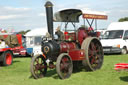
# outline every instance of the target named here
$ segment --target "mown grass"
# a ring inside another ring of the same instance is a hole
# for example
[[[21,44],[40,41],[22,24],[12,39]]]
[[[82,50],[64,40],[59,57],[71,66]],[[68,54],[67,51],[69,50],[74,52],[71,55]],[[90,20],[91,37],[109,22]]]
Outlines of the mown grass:
[[[31,77],[30,68],[30,66],[31,58],[15,58],[14,61],[13,65],[6,67],[0,67],[0,85],[128,85],[128,72],[125,71],[117,72],[114,70],[114,65],[117,63],[128,63],[128,55],[105,55],[104,60],[104,61],[103,65],[101,69],[94,72],[86,72],[83,70],[79,72],[73,73],[70,78],[63,80],[59,79],[58,74],[57,76],[56,71],[55,69],[51,70],[48,71],[46,77],[39,79],[36,80]]]

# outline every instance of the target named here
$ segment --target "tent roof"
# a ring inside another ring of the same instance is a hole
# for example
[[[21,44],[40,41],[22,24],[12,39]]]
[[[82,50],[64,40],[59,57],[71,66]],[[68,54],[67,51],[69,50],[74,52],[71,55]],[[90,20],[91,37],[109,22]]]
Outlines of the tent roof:
[[[42,36],[46,34],[47,32],[47,28],[36,28],[38,29],[34,29],[27,33],[26,34],[25,36]]]

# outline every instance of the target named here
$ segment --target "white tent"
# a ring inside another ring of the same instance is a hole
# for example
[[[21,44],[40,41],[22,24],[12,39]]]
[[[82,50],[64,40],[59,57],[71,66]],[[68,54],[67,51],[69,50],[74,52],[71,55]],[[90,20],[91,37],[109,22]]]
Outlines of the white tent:
[[[47,32],[47,28],[36,28],[38,29],[34,29],[27,33],[26,34],[25,36],[42,36],[46,34]]]
[[[26,33],[25,37],[26,35],[26,43],[27,53],[31,55],[34,54],[35,55],[36,54],[40,54],[41,52],[41,43],[42,39],[41,39],[44,35],[45,37],[45,35],[47,32],[47,28],[38,28],[34,29],[27,33]]]

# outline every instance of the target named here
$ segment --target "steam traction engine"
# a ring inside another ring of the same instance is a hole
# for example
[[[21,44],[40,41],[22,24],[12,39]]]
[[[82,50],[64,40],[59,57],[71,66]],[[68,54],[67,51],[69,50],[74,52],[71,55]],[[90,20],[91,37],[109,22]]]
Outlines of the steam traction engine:
[[[44,77],[45,73],[46,74],[48,66],[51,69],[56,68],[56,70],[60,78],[63,79],[70,77],[71,73],[72,75],[73,68],[75,68],[79,67],[79,64],[76,63],[81,63],[81,65],[83,65],[87,71],[94,71],[101,68],[103,61],[103,51],[102,46],[98,38],[99,34],[98,32],[94,32],[94,30],[86,29],[85,27],[81,27],[76,30],[77,29],[72,30],[68,30],[67,26],[70,22],[72,24],[75,29],[75,22],[76,24],[79,20],[79,16],[82,15],[84,20],[85,18],[89,24],[89,25],[91,29],[92,24],[89,23],[88,19],[92,19],[92,23],[94,19],[107,19],[107,17],[108,16],[104,15],[84,14],[81,10],[77,9],[68,9],[60,11],[56,13],[55,12],[54,21],[53,18],[52,3],[48,1],[45,5],[46,9],[47,23],[48,27],[48,31],[50,35],[50,39],[49,37],[44,38],[43,42],[42,43],[42,54],[37,55],[32,58],[31,67],[31,72],[34,78],[39,78]],[[65,24],[64,35],[62,32],[62,35],[57,37],[56,39],[53,33],[53,21],[60,22],[65,22]],[[62,38],[59,38],[60,37]],[[54,63],[55,62],[57,63]],[[57,65],[54,65],[55,64]]]

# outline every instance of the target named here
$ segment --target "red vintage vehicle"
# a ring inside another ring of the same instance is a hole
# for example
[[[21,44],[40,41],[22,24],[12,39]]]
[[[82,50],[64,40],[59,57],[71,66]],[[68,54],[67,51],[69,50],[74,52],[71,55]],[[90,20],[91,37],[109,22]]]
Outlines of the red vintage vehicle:
[[[26,55],[26,49],[23,47],[22,36],[21,34],[13,34],[3,33],[1,34],[0,35],[0,39],[3,39],[8,46],[9,47],[4,48],[0,48],[0,63],[1,61],[2,65],[7,66],[11,65],[13,61],[13,56],[18,54],[19,55]]]
[[[48,31],[50,35],[50,37],[47,37],[43,38],[42,47],[42,55],[40,55],[40,54],[33,57],[31,63],[31,72],[34,78],[39,78],[44,77],[47,71],[47,68],[54,69],[52,68],[56,68],[56,70],[60,78],[63,79],[70,77],[71,73],[72,75],[73,68],[76,69],[82,65],[88,71],[94,71],[101,68],[103,61],[104,55],[101,43],[100,42],[98,36],[99,38],[99,32],[94,32],[94,30],[92,30],[92,24],[95,19],[107,19],[107,15],[103,15],[87,14],[83,13],[80,9],[70,9],[62,10],[56,13],[55,12],[54,21],[53,18],[52,3],[48,1],[45,5],[46,9],[47,23],[48,27]],[[53,21],[65,23],[64,30],[64,35],[62,32],[62,38],[55,38],[53,30]],[[79,17],[82,16],[82,18],[88,22],[90,30],[84,27],[80,27],[76,29],[75,23],[78,23],[79,21]],[[68,28],[69,23],[73,26],[72,28],[70,27]],[[88,19],[90,19],[92,20],[91,24]]]

